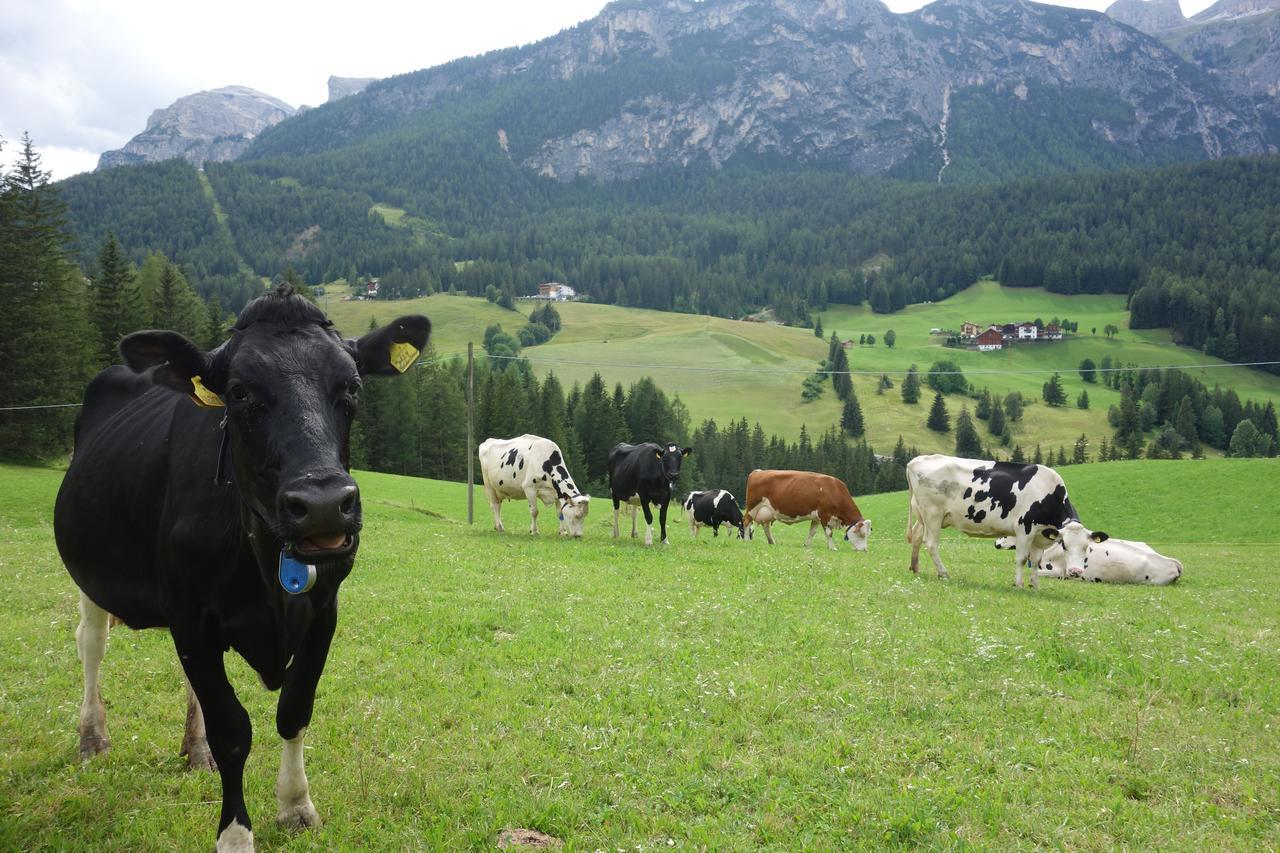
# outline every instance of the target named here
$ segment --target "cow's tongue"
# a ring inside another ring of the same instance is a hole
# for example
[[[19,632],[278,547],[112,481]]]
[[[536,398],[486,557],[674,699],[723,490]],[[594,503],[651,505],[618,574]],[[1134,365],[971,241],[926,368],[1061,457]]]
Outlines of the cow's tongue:
[[[345,545],[348,537],[344,534],[337,534],[332,536],[315,536],[305,539],[301,544],[301,549],[305,551],[320,551],[335,550]]]

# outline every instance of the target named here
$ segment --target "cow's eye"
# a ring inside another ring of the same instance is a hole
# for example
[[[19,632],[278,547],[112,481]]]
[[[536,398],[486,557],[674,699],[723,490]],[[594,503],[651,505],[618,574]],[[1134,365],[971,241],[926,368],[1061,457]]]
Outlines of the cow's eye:
[[[241,383],[233,383],[228,390],[228,395],[233,401],[242,402],[249,398],[249,392],[247,387]]]
[[[345,393],[349,396],[354,398],[359,396],[362,390],[362,382],[357,378],[353,378],[347,382],[345,389]]]

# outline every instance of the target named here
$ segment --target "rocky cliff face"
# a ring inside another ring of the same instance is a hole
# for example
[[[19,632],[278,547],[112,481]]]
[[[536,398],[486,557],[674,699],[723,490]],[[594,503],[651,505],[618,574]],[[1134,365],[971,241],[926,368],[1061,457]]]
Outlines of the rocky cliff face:
[[[878,0],[618,0],[593,19],[538,43],[379,81],[358,95],[313,112],[288,135],[279,127],[250,156],[304,153],[370,136],[440,102],[531,83],[590,94],[590,109],[560,111],[522,128],[504,127],[496,114],[486,142],[530,170],[562,180],[583,176],[605,180],[629,178],[656,167],[700,162],[720,165],[738,156],[830,164],[864,174],[924,165],[941,175],[951,159],[948,140],[957,120],[971,128],[980,120],[1006,125],[1032,120],[1040,139],[1057,140],[1052,127],[1065,103],[1077,121],[1072,144],[1090,157],[1102,150],[1109,162],[1138,163],[1152,151],[1168,160],[1263,152],[1271,148],[1258,113],[1159,42],[1100,13],[1014,0],[939,0],[910,14],[894,14]]]
[[[122,149],[104,152],[99,159],[98,169],[160,161],[181,157],[197,166],[208,160],[221,161],[237,158],[261,131],[295,114],[294,108],[280,100],[247,87],[231,86],[182,97],[168,107],[152,113],[143,132],[131,139]]]
[[[335,101],[358,93],[365,89],[370,83],[374,82],[379,78],[357,78],[330,76],[328,80],[328,102]]]
[[[1218,0],[1218,2],[1192,17],[1191,20],[1198,23],[1241,19],[1266,12],[1280,9],[1280,0]]]
[[[1181,9],[1179,0],[1118,0],[1106,9],[1106,15],[1148,34],[1158,34],[1186,26],[1188,22]]]

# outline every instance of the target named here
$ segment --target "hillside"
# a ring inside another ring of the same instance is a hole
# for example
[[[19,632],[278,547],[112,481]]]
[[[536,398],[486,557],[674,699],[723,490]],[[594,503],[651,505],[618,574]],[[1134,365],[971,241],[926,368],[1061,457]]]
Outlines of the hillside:
[[[1091,525],[1150,543],[1183,561],[1187,572],[1176,586],[1157,588],[1045,581],[1038,593],[1011,589],[1012,561],[985,541],[946,537],[950,582],[908,574],[904,494],[876,495],[859,502],[876,523],[868,554],[803,549],[801,527],[784,530],[777,546],[703,537],[695,543],[677,523],[666,548],[608,540],[609,512],[597,505],[584,541],[491,532],[481,501],[475,529],[466,527],[464,489],[455,484],[359,473],[367,523],[307,738],[311,793],[325,823],[300,838],[274,826],[273,695],[233,653],[227,671],[256,729],[244,787],[261,846],[492,848],[503,827],[534,827],[578,848],[856,848],[953,846],[1172,849],[1186,842],[1219,849],[1265,849],[1280,830],[1280,732],[1263,722],[1280,702],[1280,665],[1270,638],[1280,597],[1264,579],[1278,552],[1271,527],[1257,521],[1278,498],[1273,460],[1222,460],[1192,463],[1115,463],[1066,469],[1067,483]],[[54,549],[49,518],[60,472],[0,465],[0,560],[10,582],[0,607],[6,748],[0,755],[0,847],[147,848],[206,845],[217,811],[215,775],[185,772],[178,754],[184,709],[181,673],[167,633],[114,628],[102,675],[113,751],[81,766],[75,753],[80,678],[74,643],[76,595]],[[508,530],[519,529],[524,508],[507,503]]]
[[[925,427],[929,398],[914,406],[903,405],[898,387],[881,396],[874,393],[880,372],[890,372],[896,384],[914,362],[923,374],[935,360],[953,359],[974,385],[1003,395],[1015,390],[1036,401],[1050,372],[1060,370],[1070,403],[1063,409],[1031,404],[1014,436],[1029,452],[1037,441],[1047,448],[1070,447],[1083,432],[1094,445],[1113,432],[1105,419],[1108,406],[1119,403],[1119,392],[1099,384],[1084,384],[1076,369],[1085,357],[1100,363],[1103,357],[1139,365],[1223,364],[1222,360],[1173,345],[1167,330],[1129,330],[1123,296],[1062,296],[1035,289],[1006,288],[985,280],[940,303],[913,306],[892,316],[877,315],[865,308],[832,308],[820,316],[828,336],[833,330],[842,338],[874,334],[878,344],[849,350],[852,371],[868,373],[854,378],[871,445],[887,454],[900,435],[923,451],[953,451],[954,435],[939,436]],[[816,403],[801,403],[801,381],[827,354],[827,342],[816,339],[810,330],[583,303],[557,305],[565,327],[551,342],[523,351],[539,375],[553,371],[567,387],[599,371],[609,383],[629,384],[649,375],[669,394],[679,393],[695,423],[710,417],[723,425],[744,417],[793,440],[803,423],[812,435],[839,421],[840,405],[830,387]],[[384,322],[401,313],[424,312],[434,321],[433,340],[440,354],[462,354],[469,339],[479,355],[485,327],[496,322],[514,334],[524,318],[482,300],[438,295],[404,302],[332,302],[325,307],[344,334],[362,333],[373,316]],[[995,354],[945,348],[931,328],[958,328],[962,322],[1012,322],[1057,316],[1079,322],[1082,333],[1059,344],[1026,345]],[[1188,371],[1206,385],[1232,386],[1243,398],[1280,403],[1280,378],[1242,369]],[[1087,387],[1092,406],[1085,412],[1074,407],[1075,398]],[[947,400],[953,417],[970,401],[954,395]],[[892,327],[898,336],[894,349],[883,346],[883,332]],[[1112,340],[1102,333],[1107,324],[1121,328]]]

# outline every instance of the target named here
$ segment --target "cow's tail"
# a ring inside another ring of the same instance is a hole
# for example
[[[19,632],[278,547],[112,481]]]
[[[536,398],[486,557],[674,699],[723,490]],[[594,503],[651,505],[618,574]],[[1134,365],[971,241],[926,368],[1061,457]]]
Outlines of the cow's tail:
[[[914,498],[914,492],[909,472],[908,475],[909,499],[908,504],[908,515],[905,533],[905,539],[908,544],[914,544],[915,533],[921,523],[920,514]]]

